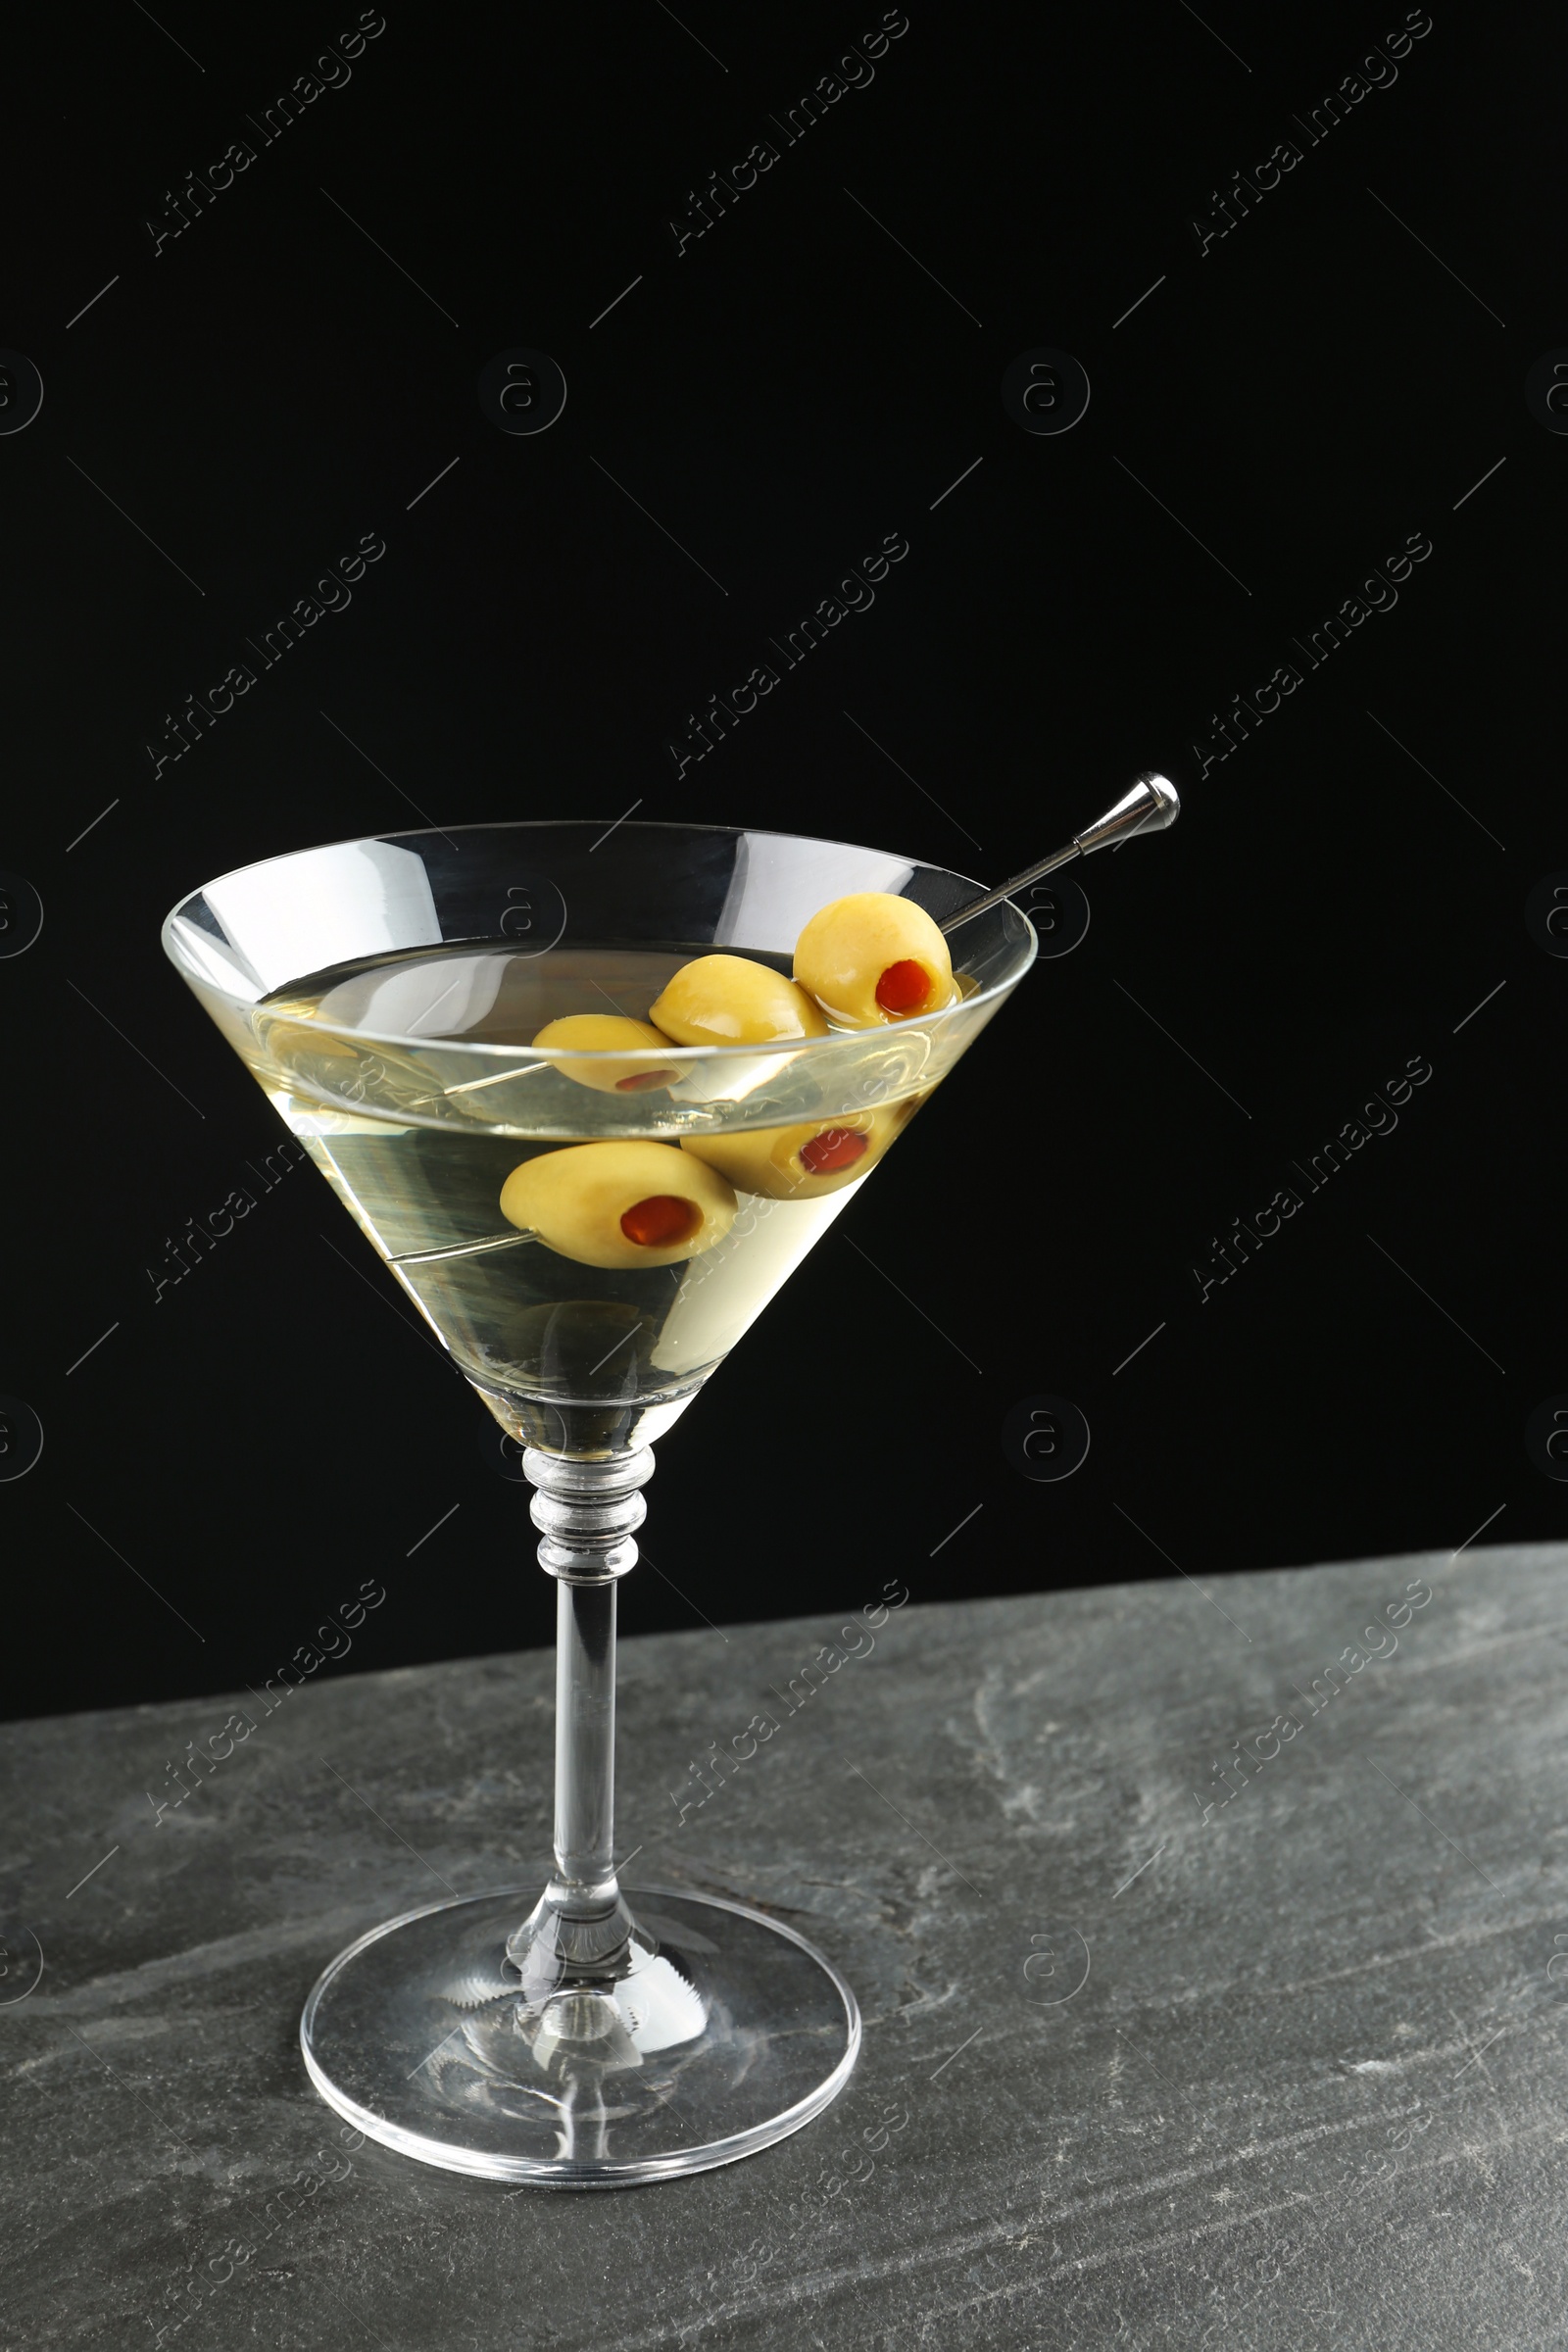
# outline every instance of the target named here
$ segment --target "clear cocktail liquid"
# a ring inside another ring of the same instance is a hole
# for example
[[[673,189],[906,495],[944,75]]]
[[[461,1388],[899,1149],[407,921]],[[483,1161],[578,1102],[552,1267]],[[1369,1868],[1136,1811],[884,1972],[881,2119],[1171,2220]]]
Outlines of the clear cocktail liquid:
[[[651,1440],[669,1424],[858,1191],[864,1174],[816,1199],[774,1199],[740,1192],[736,1219],[722,1240],[679,1264],[603,1268],[583,1263],[510,1226],[499,1205],[505,1180],[525,1160],[572,1142],[641,1135],[668,1143],[681,1085],[640,1094],[649,1117],[628,1127],[624,1095],[607,1127],[607,1096],[581,1085],[581,1130],[553,1124],[547,1137],[496,1119],[500,1087],[476,1056],[475,1080],[435,1087],[416,1051],[375,1037],[526,1048],[546,1022],[570,1014],[615,1011],[640,1021],[688,953],[565,948],[532,958],[499,946],[450,946],[345,964],[271,995],[251,1014],[260,1051],[252,1064],[278,1111],[471,1381],[512,1435],[556,1451],[594,1453]],[[747,1129],[744,1100],[693,1115],[694,1128]],[[892,1115],[902,1125],[930,1089],[895,1100]],[[316,1024],[335,1023],[363,1034],[344,1039]]]

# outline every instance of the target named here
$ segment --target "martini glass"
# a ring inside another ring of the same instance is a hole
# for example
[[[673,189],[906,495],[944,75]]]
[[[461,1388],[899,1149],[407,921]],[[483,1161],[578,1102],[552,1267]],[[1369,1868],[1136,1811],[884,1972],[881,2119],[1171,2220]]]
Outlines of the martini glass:
[[[1031,924],[1004,899],[955,931],[956,997],[946,1008],[874,1027],[770,1044],[578,1051],[529,1042],[555,1018],[606,1011],[639,1021],[683,963],[717,951],[789,971],[795,940],[812,913],[850,892],[894,893],[949,922],[981,887],[947,870],[846,844],[715,826],[514,823],[372,837],[283,856],[226,874],[181,902],[164,927],[171,958],[497,1420],[523,1446],[541,1565],[558,1581],[555,1869],[543,1889],[509,1887],[435,1904],[376,1927],[334,1960],[311,1993],[300,2028],[306,2067],[323,2098],[361,2131],[408,2155],[456,2171],[555,2186],[603,2186],[671,2177],[736,2160],[801,2128],[834,2098],[852,2073],[861,2035],[856,1998],[831,1960],[779,1921],[737,1903],[617,1881],[612,1824],[615,1586],[635,1562],[653,1442],[668,1430],[1022,977],[1036,954]],[[558,1185],[553,1213],[521,1227],[500,1205],[509,1177],[573,1147],[595,1179]],[[629,1173],[655,1242],[636,1247],[594,1190],[600,1171]],[[770,1138],[785,1129],[813,1148],[781,1175]],[[684,1195],[707,1206],[702,1247],[681,1237]]]

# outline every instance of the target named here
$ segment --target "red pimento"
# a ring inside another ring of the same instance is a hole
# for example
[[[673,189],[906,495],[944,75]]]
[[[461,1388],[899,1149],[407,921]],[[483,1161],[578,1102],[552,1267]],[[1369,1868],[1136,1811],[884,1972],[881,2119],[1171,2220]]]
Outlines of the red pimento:
[[[620,1230],[636,1246],[662,1249],[678,1245],[693,1238],[703,1224],[702,1213],[693,1200],[676,1196],[653,1196],[634,1203],[620,1218]]]
[[[917,1010],[926,1003],[932,992],[931,978],[925,966],[916,959],[906,958],[895,962],[884,969],[877,983],[876,1002],[883,1011],[895,1017]]]
[[[615,1082],[615,1091],[639,1092],[666,1086],[674,1082],[676,1074],[673,1070],[656,1070],[635,1073]]]
[[[838,1172],[851,1166],[862,1156],[868,1148],[868,1137],[858,1130],[833,1126],[808,1140],[800,1149],[799,1158],[809,1175],[818,1176]]]

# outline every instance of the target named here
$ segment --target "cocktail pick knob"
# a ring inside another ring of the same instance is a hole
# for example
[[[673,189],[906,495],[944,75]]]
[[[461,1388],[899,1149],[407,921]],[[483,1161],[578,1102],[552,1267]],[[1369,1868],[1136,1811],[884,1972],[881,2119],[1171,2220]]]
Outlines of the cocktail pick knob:
[[[1135,835],[1167,829],[1181,812],[1177,788],[1163,775],[1150,770],[1139,775],[1130,789],[1111,808],[1061,849],[967,905],[939,925],[944,934],[951,934],[961,925],[1072,860],[1112,845],[1119,845]]]

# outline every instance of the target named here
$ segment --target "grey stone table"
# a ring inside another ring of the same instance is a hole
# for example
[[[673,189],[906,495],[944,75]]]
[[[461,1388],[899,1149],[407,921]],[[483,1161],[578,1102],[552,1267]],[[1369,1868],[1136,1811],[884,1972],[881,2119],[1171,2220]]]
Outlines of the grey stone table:
[[[1561,2347],[1568,2201],[1568,1843],[1565,1546],[1487,1550],[940,1607],[902,1606],[817,1686],[801,1672],[839,1632],[817,1620],[635,1641],[622,1650],[622,1848],[645,1847],[632,1874],[769,1906],[824,1946],[858,1986],[868,2029],[859,2069],[837,2106],[793,2140],[723,2172],[623,2193],[548,2195],[433,2173],[349,2135],[307,2085],[295,2041],[299,2007],[319,1967],[364,1927],[439,1894],[536,1878],[548,1833],[551,1666],[540,1653],[314,1683],[265,1714],[192,1797],[171,1805],[187,1741],[221,1749],[227,1699],[44,1721],[8,1730],[2,2006],[5,2347]],[[678,1823],[689,1767],[761,1710],[779,1729]]]

